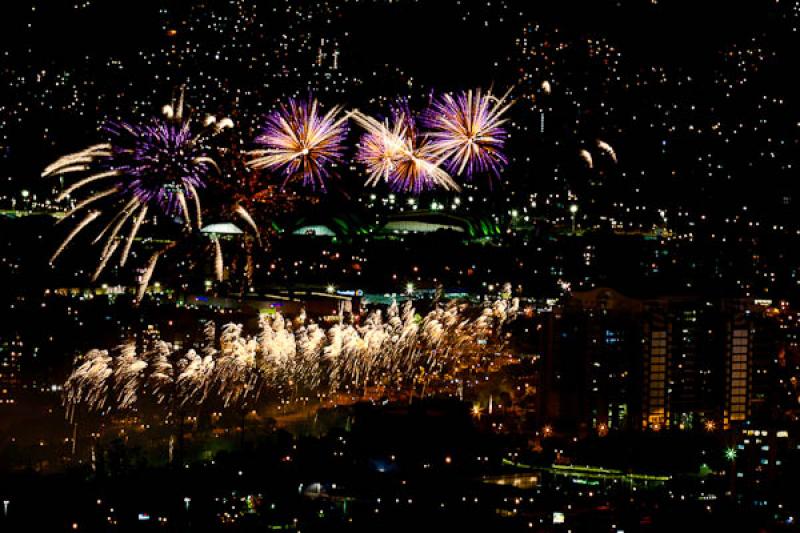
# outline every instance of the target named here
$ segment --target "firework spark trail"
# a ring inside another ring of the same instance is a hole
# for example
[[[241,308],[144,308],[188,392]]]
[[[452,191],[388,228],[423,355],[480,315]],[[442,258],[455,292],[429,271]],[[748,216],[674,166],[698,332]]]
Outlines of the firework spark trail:
[[[73,228],[73,229],[67,236],[51,257],[49,261],[52,264],[55,260],[66,248],[73,239],[90,223],[100,216],[101,212],[99,211],[92,211],[86,215],[82,221]]]
[[[109,170],[111,171],[100,172],[89,176],[73,184],[59,194],[56,198],[56,202],[60,202],[72,194],[71,193],[84,186],[99,180],[112,177],[118,176],[119,172],[116,170]],[[71,172],[86,170],[89,167],[70,167],[58,171],[59,174],[65,174]]]
[[[328,337],[327,344],[323,350],[323,358],[328,368],[330,384],[332,389],[336,390],[342,387],[344,379],[343,373],[343,351],[346,340],[345,338],[347,326],[340,324],[336,324],[329,329],[327,336]]]
[[[55,174],[60,172],[63,173],[64,169],[68,169],[82,164],[91,163],[97,157],[103,157],[111,155],[112,145],[107,143],[90,146],[81,151],[63,156],[45,168],[42,174],[43,177]]]
[[[300,180],[304,186],[325,190],[330,171],[329,167],[341,163],[343,159],[343,144],[347,131],[348,114],[342,114],[341,106],[335,106],[323,115],[319,109],[319,104],[316,99],[310,98],[306,100],[289,99],[288,105],[281,105],[279,109],[267,116],[261,135],[254,141],[261,147],[250,152],[252,159],[249,164],[256,169],[280,170],[284,176],[284,188],[290,181]]]
[[[203,347],[199,356],[194,349],[189,349],[180,362],[180,373],[177,380],[178,391],[181,398],[181,406],[185,406],[191,402],[196,403],[201,403],[205,401],[209,393],[214,380],[214,375],[216,368],[216,357],[218,352],[215,347],[216,337],[216,329],[213,321],[207,321],[203,327]]]
[[[120,214],[117,221],[106,240],[101,257],[105,259],[112,245],[117,243],[117,237],[124,225],[128,220],[141,205],[137,200],[133,199]],[[101,237],[99,234],[95,241],[96,243]],[[103,231],[103,233],[108,229],[108,225]]]
[[[180,208],[179,210],[183,217],[187,230],[191,231],[192,225],[192,219],[188,204],[185,195],[182,190],[176,193],[177,203]]]
[[[214,355],[208,354],[204,356],[198,355],[194,349],[189,349],[182,360],[182,369],[177,379],[177,386],[181,400],[179,405],[184,406],[190,403],[201,403],[205,401],[207,397],[214,379],[215,365]]]
[[[187,189],[193,201],[195,209],[197,229],[202,229],[203,225],[202,208],[199,195],[195,187],[191,184],[187,184]],[[210,159],[209,157],[204,159]],[[217,166],[218,174],[219,170]]]
[[[109,241],[109,242],[101,257],[98,265],[91,278],[92,282],[96,281],[102,272],[105,268],[109,260],[117,248],[119,244],[119,240]]]
[[[373,370],[379,366],[381,354],[387,347],[390,340],[390,336],[384,323],[379,309],[369,314],[366,320],[363,328],[360,328],[360,333],[363,338],[365,346],[365,352],[363,357],[365,366],[364,379],[365,384],[369,382],[371,378],[376,379]]]
[[[115,187],[99,192],[83,200],[77,204],[61,218],[55,223],[58,224],[64,221],[74,214],[93,202],[101,199],[105,197],[116,193],[119,190]]]
[[[508,162],[503,150],[507,136],[507,132],[504,126],[507,120],[504,115],[513,104],[508,98],[510,91],[498,99],[489,92],[483,94],[481,89],[464,91],[456,96],[446,94],[435,100],[423,115],[423,125],[430,131],[426,134],[432,141],[433,153],[444,159],[448,170],[458,175],[465,174],[469,179],[476,173],[491,172],[496,178]]]
[[[232,119],[228,117],[226,117],[216,123],[215,127],[215,131],[219,132],[223,130],[232,128],[234,127],[234,123]]]
[[[116,399],[118,408],[122,410],[130,409],[135,404],[138,399],[138,394],[144,379],[144,373],[148,366],[147,362],[140,358],[137,352],[136,345],[132,343],[128,343],[119,347],[119,355],[114,362],[114,387],[117,392]]]
[[[215,322],[208,320],[203,325],[203,337],[204,341],[203,354],[205,356],[214,356],[218,353],[215,347],[217,337]]]
[[[153,393],[159,403],[168,403],[169,398],[175,393],[176,378],[175,371],[171,358],[175,348],[170,344],[161,340],[157,340],[152,350],[146,354],[146,358],[150,359],[149,365],[151,370],[147,381],[151,385]]]
[[[383,313],[378,310],[367,313],[361,325],[339,322],[326,329],[306,319],[304,312],[294,321],[288,321],[280,314],[260,317],[258,334],[245,334],[242,324],[225,324],[218,338],[215,326],[211,321],[203,325],[201,354],[190,347],[182,357],[179,350],[169,343],[156,340],[140,357],[133,342],[117,347],[112,358],[107,352],[92,350],[75,368],[65,384],[65,401],[71,417],[79,404],[87,403],[90,409],[101,410],[107,403],[109,386],[114,391],[112,408],[123,410],[132,409],[143,392],[149,392],[159,404],[187,406],[201,404],[215,394],[226,408],[244,409],[255,404],[263,392],[272,391],[285,397],[300,398],[305,391],[316,391],[318,395],[365,390],[370,386],[413,387],[421,381],[424,395],[428,382],[474,367],[502,347],[501,328],[518,315],[519,301],[510,297],[511,286],[506,286],[502,297],[477,309],[451,304],[436,306],[424,316],[418,315],[410,300],[401,306],[394,303]]]
[[[101,411],[105,406],[108,399],[109,379],[113,372],[112,365],[113,360],[108,351],[95,349],[88,352],[83,359],[82,363],[75,368],[68,378],[64,386],[64,398],[67,409],[67,415],[70,420],[74,419],[75,410],[78,405],[85,404],[90,410]]]
[[[130,250],[138,232],[147,214],[148,206],[146,205],[140,209],[139,214],[135,220],[127,239],[120,258],[120,266],[124,266],[127,260]]]
[[[271,333],[270,337],[272,342],[267,346],[268,350],[264,355],[271,363],[279,367],[287,366],[296,356],[296,341],[291,331],[287,326],[286,321],[281,313],[277,313],[269,325]]]
[[[247,209],[240,205],[237,205],[234,211],[238,216],[250,226],[253,230],[259,243],[261,243],[261,235],[257,225],[255,221],[250,214]]]
[[[118,232],[121,227],[120,221],[126,220],[139,204],[139,200],[133,197],[106,225],[93,240],[91,244],[96,244],[101,241],[106,234],[113,228]],[[107,239],[104,245],[104,251],[113,238],[114,235]]]
[[[264,364],[271,350],[271,346],[275,336],[270,317],[265,314],[259,315],[259,331],[257,336],[257,340],[259,345],[259,363]]]
[[[143,298],[156,267],[159,258],[162,252],[155,252],[151,257],[142,275],[137,289],[136,300],[137,302],[141,302]]]
[[[364,358],[366,344],[363,339],[357,328],[349,324],[345,330],[344,357],[343,359],[344,365],[343,369],[348,385],[354,388],[358,388],[365,385],[364,378],[365,370],[368,363]]]
[[[579,154],[581,158],[585,162],[589,169],[591,169],[594,167],[593,162],[593,158],[591,154],[588,150],[584,149],[581,149],[579,153]]]
[[[198,165],[208,165],[214,167],[214,168],[218,174],[221,174],[222,172],[219,166],[216,161],[212,158],[207,156],[202,156],[194,158],[193,162]],[[187,183],[187,188],[191,191],[195,188],[191,183]]]
[[[155,270],[158,261],[161,256],[170,249],[174,247],[176,243],[171,243],[152,254],[138,284],[137,292],[135,302],[141,302],[145,294]]]
[[[401,316],[403,325],[398,338],[397,342],[399,349],[396,360],[396,366],[395,370],[405,374],[413,368],[416,352],[416,338],[419,331],[419,327],[412,301],[410,299],[404,304]]]
[[[218,237],[214,237],[213,240],[215,251],[215,259],[214,263],[215,269],[215,277],[218,282],[222,282],[224,278],[224,261],[222,248],[220,240]]]
[[[253,338],[242,336],[242,325],[228,324],[223,329],[220,338],[220,354],[216,363],[217,373],[216,377],[218,389],[226,407],[235,406],[244,406],[250,399],[257,400],[259,392],[259,382],[261,378],[256,363],[257,340]]]
[[[299,369],[298,376],[301,381],[307,383],[312,390],[318,389],[321,383],[321,359],[323,354],[326,337],[324,330],[314,323],[307,326],[303,326],[298,333],[297,338],[297,350],[300,360],[298,366]]]
[[[606,154],[607,154],[610,159],[615,163],[617,163],[617,156],[615,150],[609,144],[599,139],[598,138],[597,143],[598,148]]]

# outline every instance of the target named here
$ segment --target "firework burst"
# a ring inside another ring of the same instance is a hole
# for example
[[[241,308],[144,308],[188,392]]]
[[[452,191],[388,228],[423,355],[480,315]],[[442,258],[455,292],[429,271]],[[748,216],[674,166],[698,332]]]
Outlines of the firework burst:
[[[347,131],[347,115],[343,114],[341,106],[335,106],[323,115],[317,100],[310,98],[306,100],[289,99],[288,105],[281,105],[279,109],[267,116],[261,135],[255,141],[260,148],[252,151],[250,165],[256,169],[280,170],[284,177],[284,186],[291,181],[300,181],[306,186],[326,190],[326,180],[330,177],[330,167],[342,162],[344,149],[343,144]]]
[[[418,132],[415,119],[405,102],[393,107],[391,126],[388,120],[382,122],[357,111],[352,114],[355,121],[367,132],[362,136],[356,160],[365,165],[369,175],[367,185],[375,185],[385,180],[393,190],[417,193],[438,187],[448,190],[461,190],[448,173],[441,166],[443,159],[434,145]]]
[[[435,100],[423,115],[423,125],[430,131],[426,134],[431,140],[432,150],[446,162],[446,168],[452,173],[470,178],[475,174],[489,172],[497,177],[508,162],[503,150],[507,136],[507,132],[504,125],[507,120],[504,116],[513,103],[508,100],[509,92],[497,99],[491,92],[484,93],[478,89],[463,92],[455,96],[446,94]]]
[[[197,125],[189,117],[184,117],[182,95],[177,106],[164,106],[164,115],[141,124],[121,122],[107,123],[102,130],[109,136],[109,143],[95,145],[59,159],[44,170],[43,176],[84,175],[61,192],[55,201],[62,201],[75,195],[86,193],[61,220],[70,220],[74,214],[88,212],[73,229],[51,257],[52,264],[79,233],[92,225],[105,222],[93,242],[102,244],[102,251],[93,279],[97,279],[119,249],[119,264],[124,265],[139,231],[150,215],[162,214],[180,218],[188,230],[202,227],[202,209],[198,190],[204,189],[209,173],[219,169],[205,146],[208,137],[232,126],[230,119],[217,120],[208,116],[202,125]]]

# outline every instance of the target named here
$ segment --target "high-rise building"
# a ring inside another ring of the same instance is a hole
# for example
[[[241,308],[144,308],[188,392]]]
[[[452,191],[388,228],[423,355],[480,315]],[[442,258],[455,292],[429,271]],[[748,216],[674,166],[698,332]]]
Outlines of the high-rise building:
[[[752,385],[752,330],[745,321],[738,317],[728,324],[726,331],[726,342],[724,350],[725,360],[725,399],[723,415],[723,422],[726,429],[733,423],[741,423],[748,419],[750,412]]]
[[[610,288],[575,293],[568,302],[542,319],[539,344],[542,348],[540,419],[546,422],[558,422],[582,432],[634,427],[646,430],[676,429],[685,430],[706,426],[727,428],[752,419],[753,405],[764,404],[766,391],[770,390],[769,365],[777,364],[779,348],[773,322],[749,299],[706,298],[697,296],[648,298],[630,298]]]
[[[541,384],[542,408],[541,419],[558,421],[583,433],[628,427],[637,408],[639,368],[636,361],[641,354],[641,331],[634,318],[641,313],[641,303],[608,289],[579,293],[562,308],[555,310],[544,319],[541,344],[543,351]]]
[[[672,345],[671,327],[662,315],[643,324],[644,336],[642,361],[644,366],[642,374],[642,403],[641,420],[643,428],[659,429],[669,426],[670,414],[670,388],[669,384],[670,378],[668,371],[670,364],[670,349]]]

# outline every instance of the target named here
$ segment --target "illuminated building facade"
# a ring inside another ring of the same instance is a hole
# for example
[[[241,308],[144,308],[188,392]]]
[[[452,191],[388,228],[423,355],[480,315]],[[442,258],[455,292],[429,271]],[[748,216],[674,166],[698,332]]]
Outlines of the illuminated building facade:
[[[558,420],[582,432],[603,429],[637,428],[656,431],[666,429],[690,430],[701,427],[730,427],[752,419],[754,405],[769,406],[764,391],[770,390],[771,363],[777,360],[779,347],[772,322],[748,299],[709,299],[697,297],[631,298],[611,289],[597,289],[574,293],[572,299],[545,319],[541,329],[543,358],[541,368],[542,398],[540,402],[541,418],[548,421]]]

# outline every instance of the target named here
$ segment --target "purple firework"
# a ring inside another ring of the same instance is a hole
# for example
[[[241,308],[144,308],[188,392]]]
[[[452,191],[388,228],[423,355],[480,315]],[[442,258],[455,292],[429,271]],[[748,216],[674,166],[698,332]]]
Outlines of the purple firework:
[[[254,142],[260,147],[249,154],[253,157],[249,164],[258,170],[263,168],[280,171],[284,177],[284,187],[289,181],[299,180],[307,187],[325,189],[326,181],[330,174],[330,167],[342,162],[344,148],[343,144],[347,133],[347,115],[341,115],[342,107],[336,106],[326,113],[321,115],[317,99],[310,98],[305,100],[289,99],[288,105],[282,105],[275,111],[266,117],[262,132]]]
[[[423,125],[429,130],[428,135],[437,154],[444,158],[447,169],[454,174],[465,175],[470,179],[474,174],[489,172],[497,177],[508,162],[503,150],[507,136],[507,132],[504,126],[506,120],[503,116],[513,103],[507,101],[508,93],[501,98],[494,97],[491,93],[482,94],[481,89],[462,92],[455,96],[447,94],[435,99],[423,115]]]
[[[393,190],[418,194],[425,190],[441,187],[458,191],[458,187],[445,170],[439,166],[441,158],[435,153],[433,144],[418,132],[415,119],[406,101],[402,100],[391,109],[392,123],[391,128],[387,122],[381,122],[357,112],[354,117],[366,130],[360,141],[356,160],[365,165],[369,174],[367,185],[375,185],[382,180],[386,181]]]
[[[204,187],[210,170],[219,168],[203,146],[207,136],[233,126],[232,120],[226,118],[218,122],[215,117],[208,116],[202,126],[194,127],[192,120],[183,117],[182,96],[176,110],[173,106],[164,106],[165,118],[155,118],[144,124],[134,124],[123,122],[108,123],[104,128],[109,137],[109,142],[92,146],[59,159],[44,170],[43,176],[81,174],[86,176],[67,186],[55,201],[60,201],[79,193],[87,192],[61,220],[67,220],[79,212],[84,215],[53,255],[50,262],[55,260],[79,233],[97,221],[106,222],[93,241],[103,243],[102,252],[93,279],[98,277],[114,254],[119,250],[119,264],[124,265],[138,232],[154,209],[170,215],[180,216],[188,229],[202,227],[202,211],[198,190]]]
[[[185,199],[195,199],[198,190],[205,187],[205,177],[215,164],[203,147],[197,131],[193,132],[189,121],[179,122],[155,118],[151,123],[140,125],[125,123],[110,123],[104,128],[111,136],[112,156],[107,161],[110,170],[117,170],[119,178],[118,186],[120,194],[134,196],[143,204],[157,204],[166,214],[176,214],[182,207],[181,195]]]

